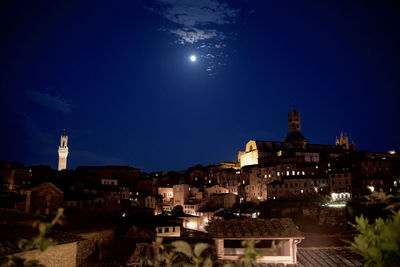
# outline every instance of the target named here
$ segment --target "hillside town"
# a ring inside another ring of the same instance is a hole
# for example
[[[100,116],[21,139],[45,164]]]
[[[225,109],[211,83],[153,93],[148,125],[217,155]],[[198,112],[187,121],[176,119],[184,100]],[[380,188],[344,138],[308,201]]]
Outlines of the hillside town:
[[[59,208],[64,208],[65,224],[55,229],[50,235],[59,244],[50,251],[41,255],[33,251],[29,257],[40,259],[53,266],[134,266],[139,264],[139,257],[152,254],[148,247],[156,237],[174,240],[204,241],[214,244],[216,258],[223,260],[236,260],[238,248],[237,240],[258,238],[268,245],[275,238],[282,239],[282,248],[276,256],[266,256],[260,261],[267,263],[292,264],[300,266],[325,266],[317,260],[326,260],[326,253],[336,255],[336,260],[353,261],[354,265],[347,266],[361,266],[363,262],[354,255],[348,253],[341,239],[345,239],[349,229],[348,222],[354,214],[349,214],[348,202],[373,192],[395,193],[400,187],[400,158],[397,151],[373,152],[359,150],[346,134],[341,131],[331,144],[310,144],[301,132],[300,113],[293,109],[287,114],[288,132],[282,141],[249,140],[237,154],[237,161],[229,161],[207,166],[197,165],[182,171],[163,171],[147,173],[131,166],[81,166],[73,170],[68,168],[68,135],[64,132],[60,138],[58,171],[48,166],[26,166],[22,164],[0,161],[0,221],[1,225],[0,242],[8,249],[1,255],[15,255],[22,253],[16,244],[19,239],[31,236],[28,224],[35,220],[53,217]],[[312,253],[314,262],[309,262],[308,253]],[[57,265],[56,261],[68,262],[71,264]],[[6,226],[12,224],[19,225],[11,228]],[[337,266],[345,266],[337,262]]]

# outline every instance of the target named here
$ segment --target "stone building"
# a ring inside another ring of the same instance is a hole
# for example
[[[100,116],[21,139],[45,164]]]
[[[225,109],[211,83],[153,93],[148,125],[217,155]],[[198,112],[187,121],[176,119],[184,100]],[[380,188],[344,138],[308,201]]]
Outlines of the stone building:
[[[183,208],[184,203],[188,201],[190,194],[190,189],[189,191],[190,185],[188,184],[175,184],[177,185],[173,185],[173,199],[174,201],[173,206],[181,205]]]
[[[158,187],[158,195],[160,195],[162,196],[163,204],[170,204],[173,199],[174,195],[173,194],[173,187],[171,186],[162,186]]]
[[[210,206],[214,207],[230,209],[231,208],[236,204],[238,203],[238,196],[237,194],[229,193],[221,193],[217,194],[214,194],[209,197]]]
[[[47,215],[56,213],[58,208],[63,206],[63,191],[62,191],[51,183],[47,182],[34,187],[27,191],[26,200],[26,206],[25,211],[38,214],[45,214]]]
[[[206,192],[206,196],[208,197],[214,194],[225,193],[229,193],[229,190],[226,188],[218,184],[211,184],[213,185],[206,186],[204,190]]]
[[[241,172],[242,176],[242,182],[239,188],[239,194],[241,198],[240,200],[243,201],[259,200],[263,201],[267,199],[267,192],[266,183],[265,179],[261,176],[257,174],[256,168],[251,168],[253,167],[249,166],[245,168],[242,168]]]
[[[342,199],[346,200],[350,198],[351,197],[352,189],[352,179],[351,172],[336,172],[334,173],[329,173],[328,178],[329,176],[329,186],[332,199],[336,200],[337,199]]]

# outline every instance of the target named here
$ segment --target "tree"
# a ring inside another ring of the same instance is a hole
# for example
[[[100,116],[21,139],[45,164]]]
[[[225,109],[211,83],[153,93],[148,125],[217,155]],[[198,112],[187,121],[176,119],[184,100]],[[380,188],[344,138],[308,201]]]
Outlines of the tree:
[[[352,226],[360,233],[355,236],[354,240],[351,244],[351,249],[355,252],[363,256],[366,261],[365,266],[400,266],[400,220],[399,197],[385,194],[380,192],[376,192],[366,197],[367,200],[366,205],[383,203],[387,205],[386,210],[390,211],[392,214],[385,219],[381,217],[376,218],[373,223],[362,215],[360,217],[356,217],[356,224]]]

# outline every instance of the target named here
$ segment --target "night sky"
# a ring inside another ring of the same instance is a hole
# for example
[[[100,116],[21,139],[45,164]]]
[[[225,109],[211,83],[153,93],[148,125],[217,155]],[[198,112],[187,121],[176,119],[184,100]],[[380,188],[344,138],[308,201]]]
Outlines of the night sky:
[[[400,97],[400,7],[393,1],[218,1],[214,0],[102,1],[6,1],[0,3],[0,124],[0,160],[21,162],[27,165],[50,165],[57,168],[59,138],[65,128],[69,137],[68,169],[83,165],[129,165],[145,171],[182,170],[197,164],[205,165],[234,160],[249,139],[282,141],[287,131],[287,114],[293,107],[301,113],[302,131],[310,143],[333,144],[342,129],[360,150],[378,151],[399,150],[400,115],[398,105]],[[190,55],[195,55],[198,61],[190,62]]]

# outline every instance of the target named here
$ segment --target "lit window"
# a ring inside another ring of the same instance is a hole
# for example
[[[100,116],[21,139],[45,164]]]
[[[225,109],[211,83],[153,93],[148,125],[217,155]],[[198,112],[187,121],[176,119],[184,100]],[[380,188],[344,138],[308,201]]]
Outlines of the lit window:
[[[286,171],[286,175],[289,176],[290,174],[290,172],[288,171]]]
[[[295,175],[295,171],[292,171],[292,175],[294,176]]]

